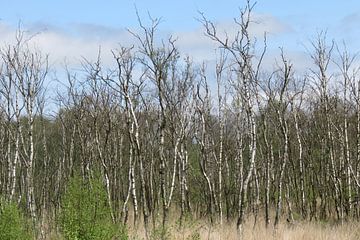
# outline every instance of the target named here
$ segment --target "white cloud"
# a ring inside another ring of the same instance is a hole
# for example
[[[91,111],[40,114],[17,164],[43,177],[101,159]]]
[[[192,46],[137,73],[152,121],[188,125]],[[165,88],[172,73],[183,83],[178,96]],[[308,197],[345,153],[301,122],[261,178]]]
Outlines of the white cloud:
[[[251,33],[256,37],[262,37],[264,33],[264,32],[268,33],[272,35],[276,35],[291,32],[293,31],[292,27],[286,23],[271,15],[267,14],[254,14],[253,17],[254,17],[253,24],[251,24]]]
[[[114,63],[111,50],[117,48],[120,43],[126,46],[136,44],[136,40],[125,28],[117,28],[100,25],[79,23],[74,23],[62,28],[38,22],[22,27],[28,31],[30,35],[37,33],[31,40],[42,52],[49,54],[51,63],[56,66],[60,66],[65,60],[70,64],[78,66],[83,57],[90,60],[96,59],[100,45],[101,46],[102,60],[105,65],[110,65]],[[175,37],[178,37],[177,44],[182,54],[191,56],[195,62],[210,61],[214,61],[216,57],[215,51],[218,45],[214,42],[204,35],[204,29],[199,21],[197,28],[187,31],[176,32],[176,30],[170,32],[161,30],[161,25],[158,33],[160,38],[167,36],[171,34]],[[271,15],[254,13],[250,31],[251,35],[259,39],[259,47],[261,47],[263,34],[267,31],[269,38],[293,31],[290,26]],[[221,37],[225,37],[226,33],[231,39],[239,30],[239,26],[232,20],[227,20],[216,23],[217,30]],[[4,23],[0,23],[0,31],[2,43],[9,43],[14,42],[16,28],[10,26]]]
[[[92,60],[96,59],[100,47],[101,47],[102,59],[103,63],[106,65],[110,64],[113,60],[111,50],[117,48],[120,42],[124,44],[129,44],[131,36],[125,29],[120,29],[108,28],[104,26],[98,26],[87,24],[75,24],[66,29],[39,23],[36,23],[29,26],[21,27],[25,34],[25,38],[31,38],[29,43],[39,49],[45,54],[49,54],[50,61],[53,65],[58,66],[62,64],[65,60],[70,64],[78,65],[82,58]],[[16,38],[15,38],[17,29],[7,24],[1,23],[0,26],[1,46],[15,43]]]
[[[339,29],[345,33],[351,31],[353,31],[358,29],[358,23],[360,20],[360,13],[356,12],[349,14],[342,18],[339,23],[337,27]]]
[[[214,60],[215,56],[215,50],[219,45],[205,36],[205,30],[199,22],[199,28],[189,31],[181,32],[177,34],[179,37],[178,42],[179,46],[183,53],[188,54],[193,57],[194,60],[200,62],[204,60],[209,61]],[[260,42],[259,48],[261,46],[265,31],[270,37],[278,36],[282,34],[288,33],[293,31],[291,27],[281,21],[273,16],[264,14],[253,14],[253,19],[249,28],[250,35],[255,38]],[[216,22],[214,23],[216,27],[218,35],[221,39],[229,38],[229,41],[234,38],[238,31],[240,30],[238,25],[232,20],[225,20],[227,21]]]

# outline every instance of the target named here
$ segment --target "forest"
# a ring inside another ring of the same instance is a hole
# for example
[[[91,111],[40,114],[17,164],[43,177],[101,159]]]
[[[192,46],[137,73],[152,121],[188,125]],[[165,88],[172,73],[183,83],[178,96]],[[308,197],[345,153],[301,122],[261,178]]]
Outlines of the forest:
[[[360,221],[360,67],[358,56],[348,51],[345,44],[328,39],[324,30],[311,40],[307,51],[313,67],[306,72],[296,72],[296,63],[286,56],[286,49],[280,48],[273,72],[263,67],[263,62],[267,52],[267,34],[261,40],[251,35],[253,5],[249,0],[235,19],[237,29],[234,35],[223,34],[205,14],[200,14],[198,20],[202,25],[204,34],[218,46],[216,64],[197,63],[189,56],[184,57],[177,46],[176,37],[160,38],[158,34],[160,19],[150,18],[150,25],[139,19],[139,31],[130,31],[134,41],[134,46],[121,46],[112,50],[113,66],[103,65],[100,50],[96,61],[83,59],[81,72],[65,66],[60,91],[49,92],[45,84],[51,80],[49,56],[32,46],[24,31],[18,30],[15,44],[2,45],[0,51],[0,239],[173,239],[170,226],[185,230],[198,222],[204,222],[209,226],[231,227],[235,233],[234,239],[246,239],[244,232],[262,226],[275,234],[282,224],[293,226],[300,222],[313,222],[338,226]],[[179,239],[206,239],[195,230]],[[44,110],[51,104],[57,107],[52,115]]]

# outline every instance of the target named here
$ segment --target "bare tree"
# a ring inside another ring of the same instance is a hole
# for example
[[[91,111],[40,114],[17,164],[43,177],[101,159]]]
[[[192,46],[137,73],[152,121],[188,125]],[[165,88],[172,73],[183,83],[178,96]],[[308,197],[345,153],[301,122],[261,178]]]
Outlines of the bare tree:
[[[354,78],[356,78],[356,69],[352,69],[354,64],[353,64],[356,59],[356,55],[352,56],[350,54],[347,50],[345,45],[342,53],[338,46],[337,48],[340,58],[340,62],[336,63],[341,73],[343,80],[343,104],[344,108],[343,119],[343,135],[342,133],[343,150],[345,161],[346,166],[344,171],[346,176],[346,208],[347,216],[350,217],[352,210],[352,176],[353,168],[350,154],[349,137],[349,128],[348,124],[349,110],[348,104],[349,98],[349,91],[350,85]]]
[[[281,54],[282,62],[283,66],[279,69],[279,89],[275,90],[275,95],[270,100],[278,119],[277,119],[281,130],[281,134],[283,139],[283,152],[281,162],[278,185],[278,196],[276,202],[276,211],[274,223],[274,227],[276,228],[279,222],[279,219],[281,215],[283,187],[283,181],[285,174],[285,170],[289,160],[289,126],[287,112],[288,106],[292,100],[290,96],[289,97],[288,86],[292,77],[292,65],[285,57],[283,51]]]
[[[313,49],[314,47],[314,52],[311,56],[315,65],[319,69],[312,71],[314,77],[313,78],[317,89],[316,90],[319,94],[321,109],[323,115],[325,119],[319,124],[322,124],[321,128],[324,129],[326,135],[322,136],[324,141],[322,145],[325,155],[328,160],[329,164],[326,164],[326,167],[329,166],[331,167],[327,169],[326,174],[331,174],[331,180],[333,184],[335,192],[336,210],[338,219],[342,221],[343,217],[343,208],[340,197],[341,195],[340,190],[341,192],[340,182],[338,176],[337,167],[335,161],[335,151],[334,146],[335,142],[334,137],[334,129],[330,113],[329,86],[328,67],[331,60],[331,56],[334,45],[333,41],[330,46],[327,45],[325,33],[320,33],[316,41],[312,43]]]
[[[139,59],[143,65],[147,70],[147,76],[153,83],[156,89],[159,108],[158,126],[159,154],[160,166],[159,164],[160,183],[163,217],[162,223],[165,227],[172,199],[175,186],[175,180],[177,161],[177,152],[176,148],[175,151],[172,164],[173,168],[170,179],[166,178],[170,159],[166,156],[165,149],[166,142],[165,141],[166,130],[168,127],[168,118],[167,114],[170,108],[167,96],[169,90],[167,87],[171,80],[171,76],[179,56],[178,51],[175,45],[175,40],[171,37],[164,41],[158,46],[156,42],[156,31],[160,20],[150,18],[151,22],[151,26],[149,27],[144,26],[139,17],[139,23],[144,35],[131,32],[133,36],[137,39],[140,46],[139,52],[143,57]]]
[[[25,127],[26,134],[22,132],[22,128],[18,125],[17,129],[15,161],[12,170],[13,179],[15,179],[14,174],[16,174],[16,163],[19,156],[18,148],[20,146],[18,141],[22,141],[22,155],[23,153],[22,163],[25,169],[26,197],[26,202],[32,219],[35,225],[37,218],[37,208],[34,190],[34,166],[36,154],[35,150],[34,129],[34,125],[35,117],[38,111],[37,101],[42,94],[43,90],[43,83],[46,78],[48,71],[48,60],[47,56],[43,56],[40,51],[32,49],[29,45],[29,41],[25,39],[23,32],[19,31],[17,35],[17,41],[14,46],[10,46],[2,51],[2,57],[8,71],[9,80],[11,81],[14,86],[16,94],[15,101],[15,114],[18,119],[20,115],[19,101],[23,103],[27,121],[26,129]],[[11,185],[11,192],[14,192],[14,182]]]
[[[246,116],[246,123],[249,130],[246,134],[249,136],[249,150],[248,169],[243,175],[241,174],[239,194],[239,211],[237,225],[240,237],[242,233],[242,227],[244,220],[244,215],[248,186],[253,174],[255,165],[257,145],[256,127],[255,112],[254,108],[255,104],[254,96],[256,96],[257,88],[257,83],[261,64],[266,48],[266,44],[257,61],[255,60],[253,52],[254,45],[253,38],[250,36],[249,29],[251,22],[251,15],[254,5],[247,1],[245,8],[241,10],[239,19],[235,19],[235,22],[239,29],[232,40],[227,35],[223,40],[219,35],[215,25],[202,14],[202,17],[201,21],[205,29],[205,34],[211,39],[218,43],[220,47],[225,49],[233,59],[234,64],[233,68],[236,73],[238,84],[234,85],[238,88],[236,90],[240,97]],[[245,169],[240,169],[242,173]],[[245,165],[241,164],[239,165],[243,167]]]

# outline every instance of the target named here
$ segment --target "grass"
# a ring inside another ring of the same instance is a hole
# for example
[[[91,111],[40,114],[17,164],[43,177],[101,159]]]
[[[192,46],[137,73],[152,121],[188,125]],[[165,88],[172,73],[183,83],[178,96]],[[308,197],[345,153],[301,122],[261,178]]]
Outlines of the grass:
[[[244,225],[243,239],[250,240],[278,239],[285,240],[356,240],[360,239],[360,222],[348,222],[341,225],[328,224],[312,222],[299,222],[293,225],[290,225],[286,223],[280,223],[276,231],[272,227],[266,228],[262,222],[258,222],[257,226],[253,228],[253,222],[249,221]],[[180,228],[175,221],[167,227],[164,234],[159,227],[153,229],[150,234],[150,240],[164,239],[175,240],[198,240],[202,239],[211,240],[227,240],[238,239],[235,223],[228,223],[226,222],[222,225],[212,225],[205,222],[197,221],[193,221],[189,224],[185,224],[184,228]],[[145,233],[140,226],[135,229],[129,229],[130,239],[137,240],[145,239]]]
[[[345,222],[341,225],[333,222],[313,221],[299,221],[294,224],[288,224],[285,220],[280,223],[276,232],[274,229],[272,223],[266,228],[263,220],[260,216],[255,227],[253,226],[254,222],[252,217],[249,217],[244,226],[243,239],[246,240],[356,240],[360,239],[360,222],[353,221]],[[237,234],[235,221],[230,222],[224,221],[223,225],[217,224],[211,224],[208,220],[189,217],[188,215],[185,219],[181,228],[178,219],[178,215],[175,210],[170,216],[168,225],[164,230],[161,226],[161,215],[157,216],[155,228],[150,222],[148,237],[149,236],[148,240],[234,240],[239,239]],[[140,218],[136,227],[133,224],[132,214],[130,213],[127,230],[129,236],[128,240],[146,240],[146,235]],[[63,236],[54,233],[48,239],[53,240],[64,240]]]

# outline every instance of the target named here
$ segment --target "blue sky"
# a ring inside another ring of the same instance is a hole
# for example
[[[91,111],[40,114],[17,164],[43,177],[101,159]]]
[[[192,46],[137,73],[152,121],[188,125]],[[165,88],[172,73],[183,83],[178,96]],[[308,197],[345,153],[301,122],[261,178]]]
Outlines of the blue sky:
[[[101,45],[105,52],[112,48],[116,47],[119,42],[129,44],[133,41],[126,32],[126,28],[136,29],[137,23],[135,11],[135,5],[142,18],[146,19],[148,11],[153,17],[162,17],[160,28],[163,34],[172,34],[179,37],[179,47],[186,53],[193,54],[196,60],[208,60],[213,57],[211,44],[204,38],[200,23],[196,20],[199,11],[204,12],[206,16],[216,22],[227,31],[233,31],[232,18],[238,16],[239,7],[243,7],[246,1],[224,0],[220,1],[192,0],[173,1],[147,0],[108,0],[98,1],[92,0],[32,1],[0,0],[1,5],[0,20],[0,35],[4,41],[11,41],[11,37],[20,20],[24,28],[39,33],[36,40],[42,49],[53,57],[54,61],[61,61],[66,57],[72,59],[80,56],[91,57],[96,55],[98,46]],[[338,41],[345,40],[351,50],[356,51],[360,50],[360,27],[360,1],[350,0],[343,1],[337,0],[305,0],[299,1],[271,0],[258,0],[254,12],[260,23],[256,31],[259,35],[263,31],[269,31],[269,51],[271,56],[276,54],[280,45],[289,53],[290,57],[305,63],[304,48],[319,30],[327,30],[329,38],[334,38]]]
[[[128,27],[136,24],[136,20],[134,10],[134,5],[142,12],[148,11],[155,16],[162,16],[164,20],[164,27],[183,29],[194,27],[198,24],[194,19],[197,15],[197,10],[202,11],[216,19],[221,20],[229,19],[238,13],[238,8],[244,5],[244,1],[225,0],[221,1],[191,0],[174,1],[146,0],[105,0],[101,1],[89,0],[68,0],[56,1],[52,0],[22,1],[12,0],[14,1],[5,0],[7,1],[0,1],[2,7],[1,16],[1,20],[15,24],[21,19],[25,22],[38,22],[59,25],[65,25],[73,23],[89,23],[115,27],[124,26]],[[328,25],[335,24],[340,20],[348,15],[357,14],[360,7],[359,1],[353,0],[339,1],[341,0],[305,0],[301,1],[269,0],[257,0],[256,11],[267,14],[270,14],[283,20],[288,20],[292,22],[291,18],[295,18],[308,17],[303,20],[305,24],[309,19],[321,27]]]

